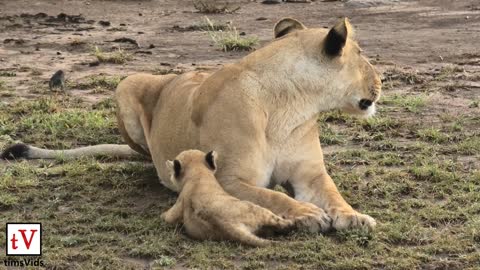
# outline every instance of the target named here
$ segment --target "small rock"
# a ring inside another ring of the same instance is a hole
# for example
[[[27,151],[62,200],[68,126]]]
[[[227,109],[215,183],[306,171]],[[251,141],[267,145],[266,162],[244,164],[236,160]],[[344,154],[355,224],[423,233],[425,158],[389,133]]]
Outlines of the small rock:
[[[94,62],[90,62],[88,65],[91,67],[99,66],[100,64],[100,62],[98,61],[92,61]]]
[[[49,16],[45,13],[41,12],[36,14],[32,17],[39,19],[40,18],[45,18]]]
[[[138,42],[135,40],[130,38],[122,37],[123,38],[118,38],[112,41],[115,42],[129,43],[135,45],[138,49],[139,45]]]
[[[138,50],[140,51],[135,51],[135,54],[145,54],[152,55],[152,52],[150,51]]]
[[[98,23],[102,26],[107,27],[111,25],[112,24],[108,21],[99,21]]]
[[[395,4],[399,2],[399,0],[349,0],[345,1],[345,7],[364,8],[380,6],[391,5]]]
[[[23,39],[18,39],[8,38],[3,41],[4,44],[11,43],[13,42],[15,45],[20,45],[25,43],[27,42]]]
[[[148,48],[151,49],[155,48],[156,47],[152,44],[150,44]]]
[[[241,36],[245,36],[247,34],[244,32],[240,32],[239,35]]]
[[[281,0],[266,0],[262,1],[262,4],[279,4],[283,1]]]
[[[260,17],[255,20],[259,21],[263,21],[268,19],[265,17]]]
[[[61,55],[61,52],[56,52],[57,55]]]

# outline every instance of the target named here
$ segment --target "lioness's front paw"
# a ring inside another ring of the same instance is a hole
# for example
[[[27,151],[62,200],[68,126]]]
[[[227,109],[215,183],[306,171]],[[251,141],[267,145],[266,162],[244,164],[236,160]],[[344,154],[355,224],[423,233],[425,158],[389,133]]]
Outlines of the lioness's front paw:
[[[333,209],[329,211],[331,217],[333,221],[332,226],[337,230],[341,230],[353,228],[364,228],[369,230],[373,230],[376,225],[375,219],[368,215],[362,214],[354,210],[343,210]]]
[[[319,231],[324,232],[328,231],[331,227],[331,219],[324,210],[320,208],[313,204],[305,202],[299,202],[299,207],[293,209],[286,214],[286,218],[294,219],[296,225],[299,229],[303,229],[307,230],[311,232],[317,232]]]

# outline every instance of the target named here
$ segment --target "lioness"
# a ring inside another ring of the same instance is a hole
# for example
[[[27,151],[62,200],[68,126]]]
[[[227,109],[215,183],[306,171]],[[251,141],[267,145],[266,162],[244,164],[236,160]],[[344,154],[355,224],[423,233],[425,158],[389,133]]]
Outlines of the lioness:
[[[319,28],[308,28],[298,21],[290,18],[279,20],[274,29],[275,40],[233,64],[227,65],[213,73],[191,72],[180,75],[157,76],[142,74],[129,76],[119,84],[116,93],[119,128],[128,145],[137,152],[151,156],[162,183],[173,190],[178,190],[168,181],[169,175],[165,163],[185,149],[216,150],[223,158],[218,162],[217,179],[226,191],[240,200],[247,200],[270,210],[278,215],[303,221],[304,226],[312,231],[358,227],[373,228],[376,224],[373,218],[355,211],[341,196],[325,168],[316,121],[319,113],[337,109],[361,116],[372,116],[375,111],[375,104],[381,93],[381,82],[374,68],[362,54],[360,47],[351,37],[351,26],[347,19],[342,19],[330,30]],[[123,146],[106,145],[63,151],[63,157],[104,153],[124,155],[132,154]],[[55,152],[24,145],[17,145],[6,150],[3,156],[25,157],[30,158],[52,157]],[[293,197],[266,188],[277,184],[289,186]]]
[[[170,173],[170,180],[172,184],[180,193],[176,203],[169,210],[162,214],[162,218],[168,223],[174,223],[183,222],[187,233],[192,237],[197,239],[226,240],[232,240],[255,246],[266,246],[272,242],[254,235],[263,229],[285,231],[295,226],[293,220],[287,220],[274,214],[269,210],[247,201],[242,201],[226,193],[217,181],[214,175],[216,168],[216,153],[212,151],[206,154],[197,150],[187,150],[179,154],[174,161],[167,161],[166,166]]]

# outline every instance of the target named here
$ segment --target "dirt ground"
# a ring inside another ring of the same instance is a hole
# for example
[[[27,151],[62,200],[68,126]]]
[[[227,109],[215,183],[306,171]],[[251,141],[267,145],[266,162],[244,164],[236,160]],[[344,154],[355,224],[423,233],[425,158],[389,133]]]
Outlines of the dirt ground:
[[[336,112],[321,115],[319,121],[328,169],[341,191],[353,206],[377,219],[380,224],[374,233],[360,231],[338,232],[324,235],[299,232],[280,238],[281,244],[267,248],[249,248],[233,243],[199,242],[188,239],[180,228],[167,227],[158,216],[175,201],[176,196],[160,185],[149,161],[100,159],[0,162],[0,223],[16,221],[41,221],[44,227],[43,257],[49,269],[155,269],[169,268],[232,269],[480,269],[480,10],[480,2],[472,0],[422,0],[418,1],[380,0],[321,1],[267,5],[254,1],[230,2],[241,9],[232,14],[205,14],[197,12],[191,1],[131,0],[14,0],[0,0],[0,148],[17,140],[43,147],[65,148],[98,143],[121,143],[114,117],[113,90],[120,80],[130,74],[141,72],[160,74],[202,69],[210,70],[237,60],[249,52],[225,52],[216,47],[207,32],[195,30],[206,18],[222,24],[230,23],[247,36],[258,36],[259,47],[271,40],[273,25],[283,17],[294,17],[310,27],[330,27],[339,17],[348,16],[356,29],[356,37],[366,54],[382,74],[384,92],[376,118],[362,121]],[[66,71],[66,91],[49,91],[48,80],[59,69]],[[122,63],[102,63],[95,55],[95,47],[106,53],[121,53]],[[0,244],[5,243],[4,227],[0,226]],[[1,249],[0,259],[6,255]]]

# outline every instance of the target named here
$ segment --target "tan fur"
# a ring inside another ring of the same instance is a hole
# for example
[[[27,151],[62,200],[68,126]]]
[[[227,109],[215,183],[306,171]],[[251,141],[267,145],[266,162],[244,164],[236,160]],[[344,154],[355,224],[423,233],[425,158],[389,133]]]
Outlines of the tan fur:
[[[157,76],[146,74],[137,74],[128,77],[120,84],[116,91],[117,111],[117,117],[119,124],[119,129],[121,134],[129,146],[133,149],[143,154],[148,154],[148,144],[147,142],[148,136],[144,135],[149,133],[150,129],[150,124],[152,120],[152,112],[158,100],[162,88],[177,75],[172,74],[163,76]]]
[[[358,44],[350,38],[351,27],[347,19],[341,20],[332,28],[347,40],[337,56],[326,55],[323,49],[328,45],[326,39],[328,29],[310,29],[292,19],[286,19],[279,22],[274,32],[283,31],[284,35],[234,64],[228,65],[212,74],[192,72],[174,77],[143,75],[135,75],[120,83],[117,93],[120,115],[119,123],[130,138],[146,152],[150,153],[162,183],[171,189],[179,191],[170,183],[165,161],[173,158],[184,149],[215,150],[223,157],[218,165],[217,179],[225,190],[240,200],[246,200],[268,209],[278,215],[294,218],[307,229],[314,231],[326,231],[332,226],[337,229],[356,227],[374,228],[375,222],[373,218],[356,212],[341,196],[325,169],[316,121],[318,113],[335,109],[339,109],[356,115],[369,116],[374,113],[374,105],[367,110],[361,110],[358,105],[360,99],[378,100],[381,86],[380,80],[375,70],[361,53]],[[277,184],[284,184],[288,181],[295,195],[295,199],[265,188]],[[146,95],[146,90],[152,96],[159,96],[154,105],[153,98],[146,101],[137,97]],[[138,126],[143,127],[143,138]],[[130,134],[129,130],[135,130],[135,135]]]
[[[331,228],[342,229],[357,227],[374,228],[375,219],[356,211],[343,199],[326,170],[319,140],[317,121],[319,113],[337,109],[360,116],[371,116],[375,111],[374,104],[363,111],[358,102],[364,98],[376,103],[380,95],[381,82],[374,68],[362,54],[358,45],[351,37],[352,28],[346,19],[340,20],[331,30],[319,28],[308,28],[292,18],[279,21],[274,32],[279,38],[246,56],[234,64],[228,65],[213,73],[192,72],[180,75],[161,75],[157,76],[142,74],[130,76],[120,83],[116,93],[119,127],[127,143],[138,152],[151,156],[162,183],[173,190],[179,190],[168,181],[170,175],[164,163],[186,149],[216,150],[222,158],[219,162],[216,177],[220,184],[228,193],[241,200],[246,200],[270,210],[278,215],[296,219],[305,228],[312,231],[324,231]],[[289,186],[294,198],[266,188],[277,184]],[[36,150],[35,157],[49,157],[56,153],[49,150]],[[97,149],[87,147],[80,152],[85,155],[99,153]],[[125,153],[123,145],[111,149],[110,153]],[[75,150],[61,152],[70,155]],[[29,149],[24,156],[31,157]]]
[[[197,150],[188,150],[179,154],[176,159],[181,165],[181,173],[178,177],[174,177],[173,162],[167,160],[167,165],[171,174],[171,182],[180,192],[177,202],[171,209],[162,214],[162,218],[169,223],[183,222],[187,233],[192,237],[197,239],[228,240],[238,241],[253,246],[264,246],[272,242],[258,237],[254,233],[266,228],[277,231],[284,231],[294,227],[294,221],[284,219],[265,209],[250,202],[237,199],[226,193],[217,181],[214,175],[215,169],[208,166],[205,160],[206,154]]]

